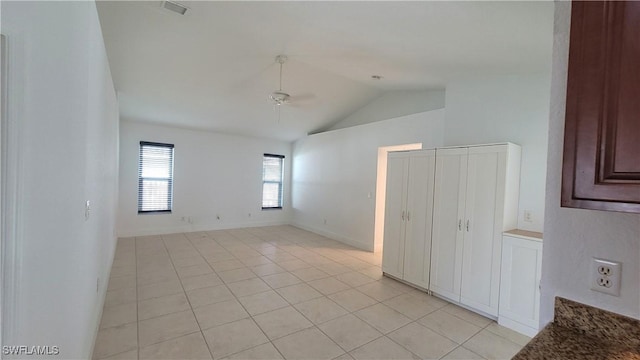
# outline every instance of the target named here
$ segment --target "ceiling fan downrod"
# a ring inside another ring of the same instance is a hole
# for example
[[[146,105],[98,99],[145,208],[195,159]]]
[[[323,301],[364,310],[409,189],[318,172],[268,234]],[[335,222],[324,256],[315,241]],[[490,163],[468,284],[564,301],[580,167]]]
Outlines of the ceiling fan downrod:
[[[290,97],[290,95],[282,91],[282,73],[283,65],[289,58],[285,55],[278,55],[275,59],[276,63],[280,63],[279,86],[279,90],[274,92],[270,95],[270,99],[274,102],[274,105],[278,106],[283,104],[287,102]]]

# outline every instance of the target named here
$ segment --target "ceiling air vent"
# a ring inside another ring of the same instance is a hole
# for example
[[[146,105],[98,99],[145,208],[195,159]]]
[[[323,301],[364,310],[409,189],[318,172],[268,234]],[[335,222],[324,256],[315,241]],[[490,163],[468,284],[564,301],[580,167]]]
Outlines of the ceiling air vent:
[[[181,15],[186,15],[189,10],[188,8],[178,3],[170,1],[162,1],[161,7],[166,10],[168,10],[177,13]]]

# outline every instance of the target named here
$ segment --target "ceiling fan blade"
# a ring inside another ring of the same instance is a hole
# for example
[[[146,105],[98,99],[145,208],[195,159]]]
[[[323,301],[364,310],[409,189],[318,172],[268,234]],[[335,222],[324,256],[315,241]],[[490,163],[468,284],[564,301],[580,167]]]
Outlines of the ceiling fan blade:
[[[310,93],[306,93],[302,94],[290,96],[289,101],[291,103],[297,103],[308,102],[315,99],[317,95]]]
[[[268,64],[270,65],[260,66],[257,71],[250,72],[248,75],[243,75],[234,83],[230,86],[232,90],[241,89],[245,89],[260,85],[263,78],[267,77],[272,68],[275,67],[275,64]],[[246,65],[249,67],[252,65]],[[246,73],[243,72],[243,74],[248,74]]]

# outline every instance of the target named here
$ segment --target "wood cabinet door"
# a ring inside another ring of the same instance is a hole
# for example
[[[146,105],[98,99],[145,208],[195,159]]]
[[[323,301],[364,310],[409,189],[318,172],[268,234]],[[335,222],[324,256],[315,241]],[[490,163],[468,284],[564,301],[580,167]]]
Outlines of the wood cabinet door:
[[[593,2],[572,2],[572,16],[569,58],[562,189],[562,206],[628,212],[640,212],[640,1],[615,1]]]
[[[431,259],[430,290],[453,301],[460,301],[460,292],[464,228],[464,217],[467,168],[468,148],[436,149],[436,174],[435,181]]]
[[[409,158],[403,154],[390,154],[388,158],[387,169],[387,185],[386,190],[384,231],[382,271],[388,274],[401,279],[403,275],[404,259],[405,229],[407,182]]]
[[[428,290],[430,269],[431,249],[432,218],[435,164],[435,150],[424,150],[412,153],[409,164],[406,228],[405,239],[404,272],[403,279]]]

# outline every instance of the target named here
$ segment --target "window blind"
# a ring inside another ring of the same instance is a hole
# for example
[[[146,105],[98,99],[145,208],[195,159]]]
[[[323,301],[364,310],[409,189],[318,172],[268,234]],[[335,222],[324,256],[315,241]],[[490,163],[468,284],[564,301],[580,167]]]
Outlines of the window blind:
[[[283,202],[283,163],[284,155],[264,154],[263,159],[263,182],[262,205],[262,209],[281,209]]]
[[[171,212],[172,208],[173,186],[173,174],[174,144],[169,144],[140,141],[139,163],[138,213]]]

